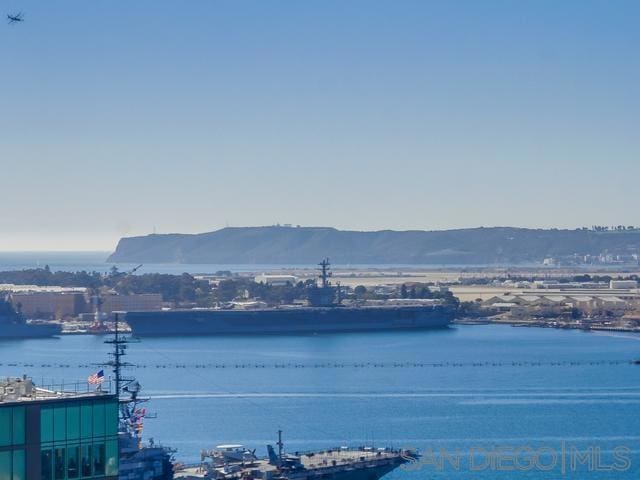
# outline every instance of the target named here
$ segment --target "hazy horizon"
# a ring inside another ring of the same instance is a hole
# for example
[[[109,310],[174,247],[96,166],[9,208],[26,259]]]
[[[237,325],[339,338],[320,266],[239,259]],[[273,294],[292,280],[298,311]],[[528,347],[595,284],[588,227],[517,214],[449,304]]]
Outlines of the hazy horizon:
[[[186,5],[156,0],[99,3],[70,0],[63,5],[32,0],[7,0],[1,13],[24,11],[25,23],[0,26],[0,51],[5,69],[0,77],[0,129],[3,185],[0,194],[5,210],[0,218],[0,251],[113,251],[119,238],[159,232],[200,233],[230,226],[284,223],[324,225],[357,230],[439,230],[484,225],[571,228],[596,224],[640,224],[633,200],[640,171],[640,94],[640,31],[637,26],[640,3],[631,1],[514,2],[487,0],[379,2],[327,0],[323,2],[193,1]]]

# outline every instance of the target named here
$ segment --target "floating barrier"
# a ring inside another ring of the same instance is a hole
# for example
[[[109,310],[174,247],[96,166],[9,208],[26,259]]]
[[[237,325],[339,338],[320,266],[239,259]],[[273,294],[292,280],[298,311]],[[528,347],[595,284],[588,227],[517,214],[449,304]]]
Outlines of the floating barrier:
[[[190,364],[174,363],[152,364],[130,364],[129,367],[144,369],[148,368],[163,369],[372,369],[381,368],[404,369],[410,368],[414,369],[435,368],[473,368],[534,367],[565,367],[637,365],[639,360],[600,360],[598,361],[552,361],[548,362],[530,361],[495,362],[437,362],[433,363],[411,362],[376,362],[336,363],[332,362],[307,364],[301,363],[212,363]],[[15,368],[53,368],[58,369],[79,368],[83,369],[95,367],[95,364],[80,364],[74,365],[66,363],[45,363],[39,364],[28,362],[0,363],[0,367],[5,366]]]

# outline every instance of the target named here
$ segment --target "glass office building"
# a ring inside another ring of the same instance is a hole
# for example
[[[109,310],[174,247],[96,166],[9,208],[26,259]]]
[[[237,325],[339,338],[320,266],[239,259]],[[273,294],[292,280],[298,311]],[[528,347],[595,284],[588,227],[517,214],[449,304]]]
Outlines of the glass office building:
[[[0,480],[26,480],[26,456],[25,446],[26,442],[25,419],[25,406],[18,406],[4,405],[0,402]]]
[[[116,396],[100,392],[82,393],[55,393],[37,390],[28,379],[0,380],[0,480],[76,480],[93,479],[116,480],[118,476],[118,402]]]

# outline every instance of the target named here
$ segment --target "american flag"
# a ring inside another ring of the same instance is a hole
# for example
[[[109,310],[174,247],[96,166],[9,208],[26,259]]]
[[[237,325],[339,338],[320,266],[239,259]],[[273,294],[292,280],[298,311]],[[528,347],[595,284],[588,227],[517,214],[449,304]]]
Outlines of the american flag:
[[[104,379],[104,372],[105,371],[101,370],[89,376],[87,380],[89,384],[94,385],[99,385],[103,383]]]

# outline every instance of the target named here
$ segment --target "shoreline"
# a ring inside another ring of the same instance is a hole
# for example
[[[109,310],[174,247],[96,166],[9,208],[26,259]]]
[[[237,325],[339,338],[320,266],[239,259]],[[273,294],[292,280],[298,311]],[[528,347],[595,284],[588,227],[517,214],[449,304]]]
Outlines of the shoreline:
[[[603,325],[593,324],[595,325],[587,325],[580,323],[574,323],[562,321],[557,319],[545,321],[537,319],[526,320],[520,319],[506,319],[492,320],[488,317],[476,319],[470,318],[465,318],[455,319],[451,324],[458,325],[508,325],[514,327],[541,328],[551,328],[567,330],[568,329],[586,331],[584,332],[599,331],[610,331],[617,332],[636,333],[640,334],[640,328],[633,328],[617,326]]]

